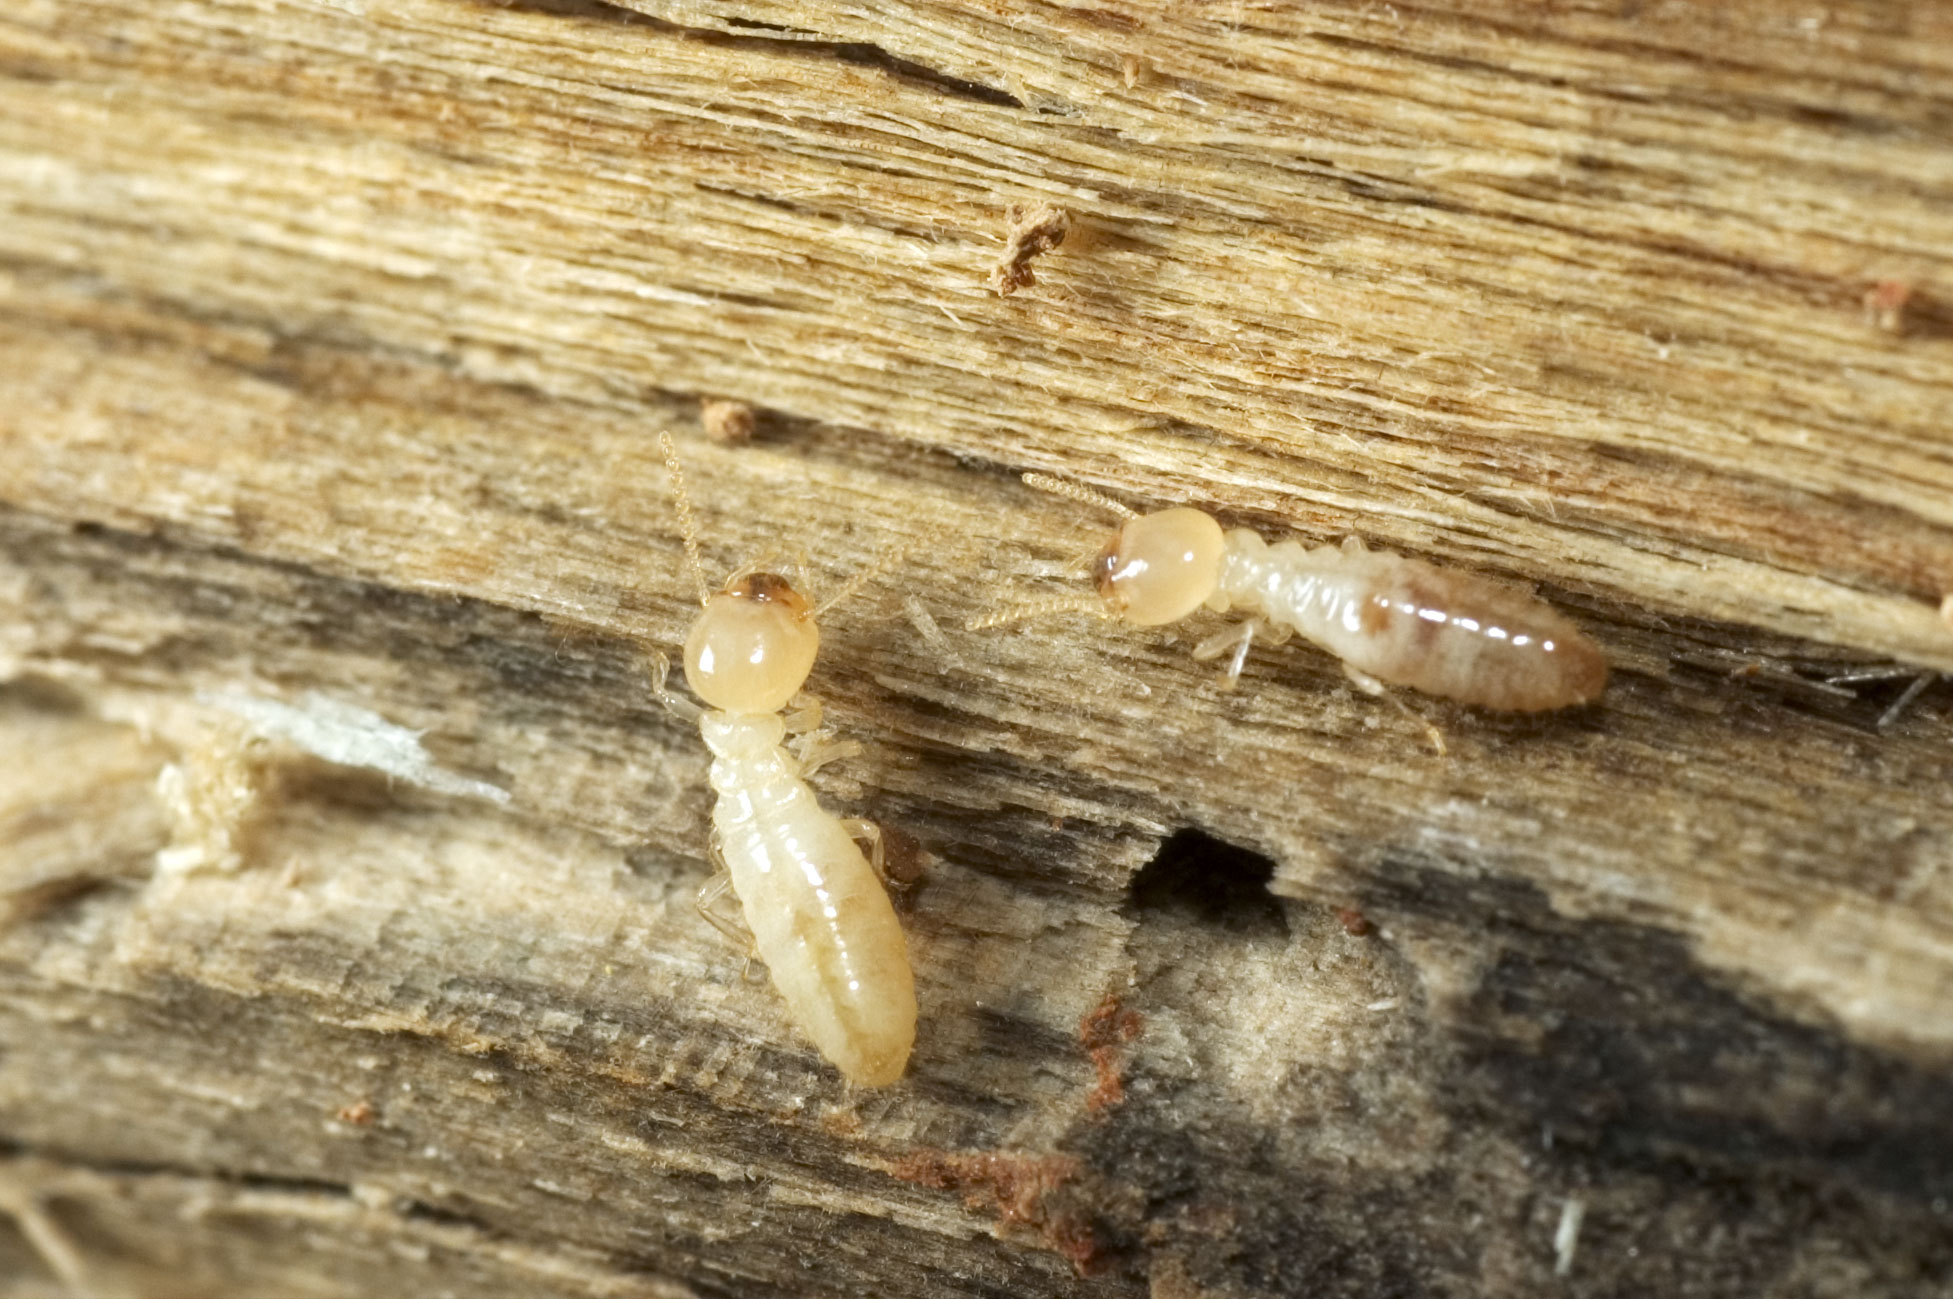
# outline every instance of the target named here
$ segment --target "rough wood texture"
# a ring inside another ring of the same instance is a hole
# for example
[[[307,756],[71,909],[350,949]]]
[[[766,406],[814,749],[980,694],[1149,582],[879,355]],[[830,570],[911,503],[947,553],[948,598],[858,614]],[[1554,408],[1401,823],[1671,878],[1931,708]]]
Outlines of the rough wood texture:
[[[1953,166],[1953,18],[1935,4],[820,6],[793,0],[135,4],[13,0],[0,15],[0,679],[0,1142],[0,1294],[941,1295],[1944,1295],[1953,1282],[1953,705],[1939,683],[1882,726],[1905,681],[1823,683],[1867,663],[1953,670]],[[912,835],[925,871],[905,902],[924,1020],[909,1080],[850,1095],[689,904],[705,874],[703,748],[647,694],[645,648],[675,645],[693,605],[653,434],[679,429],[715,565],[801,550],[831,583],[899,540],[922,543],[898,573],[833,614],[813,685],[865,754],[821,776],[826,798]],[[1185,652],[1209,627],[1145,633],[1074,621],[974,637],[962,623],[1094,543],[1099,522],[1016,483],[1032,467],[1266,529],[1338,534],[1534,582],[1603,640],[1619,672],[1600,707],[1518,722],[1412,701],[1449,747],[1303,646],[1259,653],[1232,695]],[[507,805],[317,761],[248,737],[234,701],[312,693],[416,731],[441,771],[508,791]],[[1071,232],[996,292],[1011,211],[1067,210]],[[755,440],[720,446],[698,433],[702,398],[752,405]]]

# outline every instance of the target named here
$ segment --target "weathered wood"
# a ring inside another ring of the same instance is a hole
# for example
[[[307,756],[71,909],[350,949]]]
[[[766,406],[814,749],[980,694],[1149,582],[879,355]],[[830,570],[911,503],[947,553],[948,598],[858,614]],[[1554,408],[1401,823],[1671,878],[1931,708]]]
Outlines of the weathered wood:
[[[791,1],[141,5],[20,0],[0,16],[0,680],[0,1294],[946,1294],[1941,1294],[1953,1285],[1953,719],[1943,683],[1883,722],[1907,682],[1824,682],[1866,664],[1953,670],[1953,308],[1953,20],[1928,4],[1552,9],[1504,5],[817,7]],[[829,586],[902,541],[910,558],[830,617],[813,686],[866,752],[819,779],[833,805],[899,826],[923,852],[923,880],[904,900],[924,1021],[907,1081],[849,1094],[690,905],[706,874],[703,748],[648,695],[645,654],[675,646],[694,605],[654,434],[678,428],[713,565],[800,551]],[[1259,651],[1233,694],[1185,653],[1211,626],[1137,632],[1079,620],[971,636],[962,624],[1094,543],[1100,523],[1014,482],[1029,467],[1267,529],[1338,534],[1534,582],[1604,642],[1618,675],[1599,707],[1517,722],[1407,699],[1448,747],[1304,646]],[[425,789],[251,739],[237,700],[321,698],[420,733],[433,765],[509,800]],[[1070,232],[999,294],[1009,208],[1066,210]],[[704,398],[752,405],[753,441],[699,436]]]

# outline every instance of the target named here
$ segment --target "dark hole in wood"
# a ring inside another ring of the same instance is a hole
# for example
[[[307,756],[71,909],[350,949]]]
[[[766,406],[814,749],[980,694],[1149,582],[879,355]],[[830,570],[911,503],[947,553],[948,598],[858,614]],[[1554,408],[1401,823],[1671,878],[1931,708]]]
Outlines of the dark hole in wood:
[[[1134,876],[1130,886],[1130,910],[1142,920],[1150,916],[1172,916],[1247,936],[1287,936],[1288,925],[1280,903],[1268,890],[1276,864],[1264,855],[1217,838],[1197,829],[1176,830],[1162,845],[1157,855]]]

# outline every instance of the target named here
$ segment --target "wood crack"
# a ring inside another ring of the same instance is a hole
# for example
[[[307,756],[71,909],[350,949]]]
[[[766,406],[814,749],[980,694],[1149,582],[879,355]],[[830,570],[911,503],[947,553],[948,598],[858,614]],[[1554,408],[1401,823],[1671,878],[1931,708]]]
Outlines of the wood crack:
[[[899,55],[872,42],[834,40],[814,31],[727,17],[727,26],[741,31],[685,26],[603,0],[492,0],[499,7],[586,21],[636,26],[723,48],[757,50],[780,56],[830,58],[845,64],[882,71],[891,77],[950,98],[995,107],[1025,109],[1026,103],[1003,89],[952,75]],[[743,35],[740,31],[780,33],[775,35]]]

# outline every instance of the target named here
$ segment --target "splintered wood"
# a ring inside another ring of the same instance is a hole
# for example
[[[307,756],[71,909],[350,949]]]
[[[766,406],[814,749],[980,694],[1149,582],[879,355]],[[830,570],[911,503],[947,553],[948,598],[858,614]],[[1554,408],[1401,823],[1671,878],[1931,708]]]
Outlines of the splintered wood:
[[[1006,296],[1037,283],[1032,263],[1038,257],[1059,247],[1069,232],[1072,218],[1066,210],[1047,204],[1028,208],[1012,204],[1007,211],[1008,224],[1006,248],[991,272],[990,283],[1000,296]]]
[[[14,2],[0,16],[0,1294],[638,1296],[1810,1295],[1913,1299],[1953,1288],[1953,469],[1953,13],[1920,0],[1727,6],[812,4],[803,0]],[[652,690],[699,608],[656,439],[682,446],[710,572],[766,564],[828,593],[891,552],[907,558],[825,616],[809,687],[859,754],[813,767],[822,806],[883,825],[919,1011],[907,1073],[889,1088],[849,1089],[693,903],[711,873],[709,756]],[[1029,593],[1082,595],[1103,520],[1023,486],[1025,470],[1310,547],[1341,540],[1524,588],[1592,636],[1612,671],[1600,699],[1542,716],[1502,716],[1404,693],[1369,698],[1310,647],[1257,645],[1233,690],[1189,651],[1239,640],[1211,610],[1159,629],[1057,616],[968,631]]]

